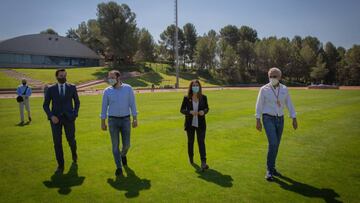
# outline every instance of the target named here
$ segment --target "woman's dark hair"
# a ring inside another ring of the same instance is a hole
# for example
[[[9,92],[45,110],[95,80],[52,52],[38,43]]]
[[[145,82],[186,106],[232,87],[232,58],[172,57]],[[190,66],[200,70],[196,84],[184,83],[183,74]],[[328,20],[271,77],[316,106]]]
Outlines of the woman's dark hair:
[[[198,98],[201,98],[202,96],[202,88],[201,84],[199,80],[192,80],[190,83],[188,90],[188,98],[191,99],[193,95],[192,87],[194,83],[197,83],[199,86],[199,92],[196,94],[198,94]]]

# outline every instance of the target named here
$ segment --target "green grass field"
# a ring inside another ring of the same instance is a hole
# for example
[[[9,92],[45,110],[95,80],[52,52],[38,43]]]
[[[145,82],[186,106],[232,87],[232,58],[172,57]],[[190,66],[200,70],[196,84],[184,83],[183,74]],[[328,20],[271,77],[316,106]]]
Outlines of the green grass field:
[[[21,81],[17,80],[6,75],[5,73],[1,72],[0,73],[0,89],[3,88],[17,88],[21,83]]]
[[[208,163],[211,169],[202,173],[189,164],[187,159],[186,138],[183,128],[183,116],[178,112],[183,93],[149,93],[136,95],[139,117],[139,127],[132,130],[132,145],[128,155],[129,168],[120,182],[114,182],[114,173],[115,167],[112,156],[109,134],[100,130],[100,110],[101,96],[81,96],[81,107],[79,117],[76,124],[79,160],[78,169],[70,167],[70,150],[63,136],[66,166],[63,178],[51,178],[56,167],[50,127],[42,108],[42,98],[32,98],[31,103],[33,122],[23,127],[15,126],[19,122],[18,107],[14,99],[0,99],[0,151],[0,190],[1,202],[121,202],[133,200],[139,202],[307,202],[359,202],[360,196],[360,138],[360,90],[291,90],[292,98],[298,113],[299,130],[293,131],[290,119],[286,119],[284,133],[278,157],[277,167],[285,177],[271,183],[264,180],[267,142],[264,132],[260,133],[255,130],[254,107],[257,94],[257,90],[223,90],[221,91],[207,91],[210,109],[207,119],[208,123],[206,142]],[[195,161],[199,164],[198,148],[195,144]]]
[[[79,68],[67,69],[68,79],[70,81],[75,84],[77,84],[82,83],[87,81],[96,80],[103,77],[107,71],[107,69],[102,67],[92,67],[88,68]],[[44,82],[45,83],[54,83],[55,79],[55,73],[56,69],[13,69],[16,71],[24,74],[34,79],[36,79]]]
[[[131,85],[135,88],[149,88],[153,83],[157,87],[163,87],[167,85],[175,86],[174,85],[176,81],[175,73],[170,72],[166,71],[169,65],[165,64],[153,63],[146,63],[146,67],[148,72],[144,72],[143,75],[136,77],[127,79],[123,81]],[[100,67],[92,67],[88,68],[73,68],[67,69],[68,75],[68,80],[75,84],[79,84],[90,81],[104,78],[109,70],[108,68]],[[55,82],[55,78],[54,74],[56,69],[26,69],[13,69],[16,71],[24,74],[34,79],[41,81],[45,83],[50,84]],[[187,87],[189,83],[192,79],[199,79],[202,83],[203,86],[212,87],[210,86],[219,85],[214,79],[201,77],[193,73],[180,72],[179,83],[180,87]],[[0,73],[0,79],[5,78],[10,83],[0,83],[0,88],[13,88],[18,85],[19,82]],[[93,86],[89,89],[103,89],[108,86],[105,84],[101,84],[99,85]],[[140,69],[145,69],[140,65],[139,65],[133,69],[135,70]]]

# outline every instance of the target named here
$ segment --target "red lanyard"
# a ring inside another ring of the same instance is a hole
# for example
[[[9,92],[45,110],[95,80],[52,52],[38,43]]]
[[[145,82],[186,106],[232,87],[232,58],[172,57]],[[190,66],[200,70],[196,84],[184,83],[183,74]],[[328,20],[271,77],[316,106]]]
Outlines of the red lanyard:
[[[279,100],[280,86],[279,84],[278,90],[278,94],[276,95],[275,91],[271,85],[271,89],[273,93],[277,100],[276,102],[279,107],[281,107],[281,104]]]

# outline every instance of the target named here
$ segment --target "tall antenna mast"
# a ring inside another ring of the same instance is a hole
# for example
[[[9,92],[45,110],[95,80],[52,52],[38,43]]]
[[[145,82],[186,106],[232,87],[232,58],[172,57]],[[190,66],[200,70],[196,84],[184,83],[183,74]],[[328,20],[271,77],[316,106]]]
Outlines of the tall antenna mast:
[[[178,44],[178,15],[177,0],[175,0],[175,31],[175,60],[176,76],[176,81],[175,88],[179,88],[179,61]]]

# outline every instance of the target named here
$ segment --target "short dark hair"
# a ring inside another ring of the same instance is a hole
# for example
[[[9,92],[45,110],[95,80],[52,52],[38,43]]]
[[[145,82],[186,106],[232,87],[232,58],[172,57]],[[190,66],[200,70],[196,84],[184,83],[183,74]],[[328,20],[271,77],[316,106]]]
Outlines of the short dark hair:
[[[119,76],[120,78],[121,73],[120,75],[120,71],[116,70],[112,70],[108,73],[114,73],[118,79]]]
[[[61,69],[57,69],[55,75],[56,76],[58,76],[59,72],[65,72],[67,71],[63,68],[59,68]]]

